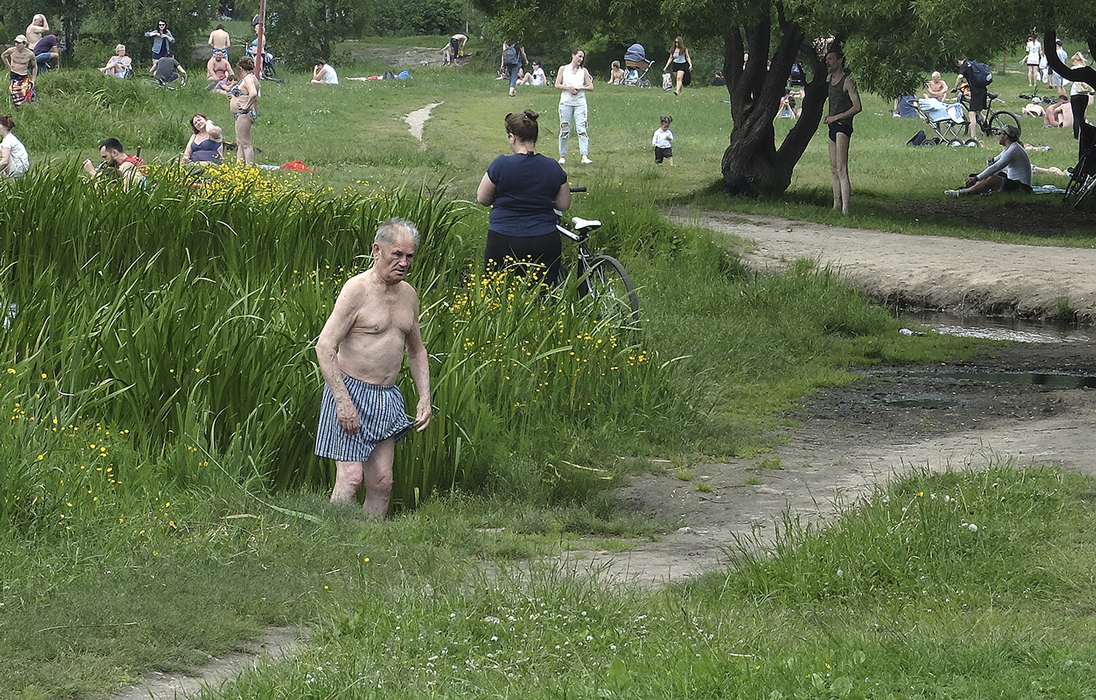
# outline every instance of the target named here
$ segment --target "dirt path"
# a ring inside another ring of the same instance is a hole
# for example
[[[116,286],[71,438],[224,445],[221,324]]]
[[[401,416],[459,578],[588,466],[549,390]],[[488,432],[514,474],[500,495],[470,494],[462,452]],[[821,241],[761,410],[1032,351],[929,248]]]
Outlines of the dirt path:
[[[896,474],[912,470],[985,465],[992,460],[1012,459],[1019,465],[1052,463],[1096,476],[1096,447],[1090,437],[1096,409],[1091,392],[1015,383],[1027,373],[1096,376],[1096,347],[1087,342],[1016,345],[998,353],[917,376],[878,372],[844,388],[824,391],[806,399],[804,408],[788,416],[799,424],[786,430],[787,443],[776,450],[782,469],[765,469],[759,459],[695,465],[693,482],[680,481],[670,474],[638,477],[618,493],[625,510],[678,521],[682,528],[658,542],[643,543],[625,553],[578,551],[567,556],[568,565],[618,580],[653,586],[724,568],[738,538],[758,537],[768,543],[785,512],[816,523],[832,517],[838,504],[852,502]],[[807,257],[839,270],[874,299],[926,308],[1039,316],[1056,314],[1062,298],[1087,321],[1096,318],[1096,251],[1026,246],[887,233],[717,212],[676,211],[671,218],[756,241],[743,257],[754,268],[766,269]],[[958,371],[1000,375],[997,382],[973,381]],[[712,486],[710,493],[696,490],[699,482]]]

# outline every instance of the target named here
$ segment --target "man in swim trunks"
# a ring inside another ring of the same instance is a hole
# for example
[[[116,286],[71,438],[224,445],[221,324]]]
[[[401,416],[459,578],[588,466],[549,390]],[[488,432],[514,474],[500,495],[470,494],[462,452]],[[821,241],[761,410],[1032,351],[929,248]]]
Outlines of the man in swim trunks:
[[[418,231],[410,221],[392,218],[378,228],[372,248],[373,266],[346,282],[316,343],[317,360],[325,382],[315,451],[316,455],[336,459],[336,482],[331,495],[331,502],[353,502],[363,480],[366,488],[364,513],[382,518],[387,514],[392,486],[395,442],[414,428],[421,433],[428,425],[432,416],[428,358],[420,333],[418,298],[413,288],[404,281],[418,244]],[[401,369],[405,350],[410,371],[419,397],[414,425],[406,417],[403,399],[395,383]]]

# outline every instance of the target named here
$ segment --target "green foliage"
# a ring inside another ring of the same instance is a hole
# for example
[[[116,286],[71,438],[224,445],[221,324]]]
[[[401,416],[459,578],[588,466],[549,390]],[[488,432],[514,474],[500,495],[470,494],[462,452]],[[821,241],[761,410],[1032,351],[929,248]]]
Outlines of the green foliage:
[[[271,46],[277,47],[277,53],[293,68],[305,68],[311,66],[316,59],[329,60],[334,46],[340,39],[359,35],[368,15],[366,6],[352,0],[302,0],[269,7],[266,22],[267,38]]]

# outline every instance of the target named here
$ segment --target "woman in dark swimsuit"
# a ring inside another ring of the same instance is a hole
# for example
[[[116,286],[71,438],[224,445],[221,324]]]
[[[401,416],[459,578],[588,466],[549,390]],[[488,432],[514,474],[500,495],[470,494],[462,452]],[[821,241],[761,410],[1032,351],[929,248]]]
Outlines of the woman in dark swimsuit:
[[[861,101],[854,81],[850,72],[845,67],[845,58],[840,49],[832,48],[826,54],[826,64],[828,73],[829,103],[829,114],[821,120],[829,126],[829,151],[833,181],[834,209],[848,215],[851,188],[848,170],[848,157],[853,117],[862,110]]]
[[[188,141],[182,159],[183,164],[198,162],[220,164],[222,161],[223,131],[204,115],[196,114],[191,118],[191,123],[194,133]]]

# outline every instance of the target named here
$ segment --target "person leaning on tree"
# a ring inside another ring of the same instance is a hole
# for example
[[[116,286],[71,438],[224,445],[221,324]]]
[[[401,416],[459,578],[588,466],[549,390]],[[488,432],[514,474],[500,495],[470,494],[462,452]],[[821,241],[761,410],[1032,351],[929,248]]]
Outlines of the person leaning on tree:
[[[336,460],[336,481],[331,496],[332,503],[352,502],[364,480],[366,492],[363,510],[368,516],[385,517],[393,484],[394,444],[414,428],[420,432],[428,427],[432,414],[428,357],[419,328],[419,302],[415,291],[405,280],[418,245],[419,233],[412,222],[393,218],[378,227],[372,248],[373,266],[346,281],[316,342],[317,361],[325,382],[315,448],[316,455]],[[405,352],[419,399],[414,424],[406,416],[403,397],[395,383],[401,369]]]

